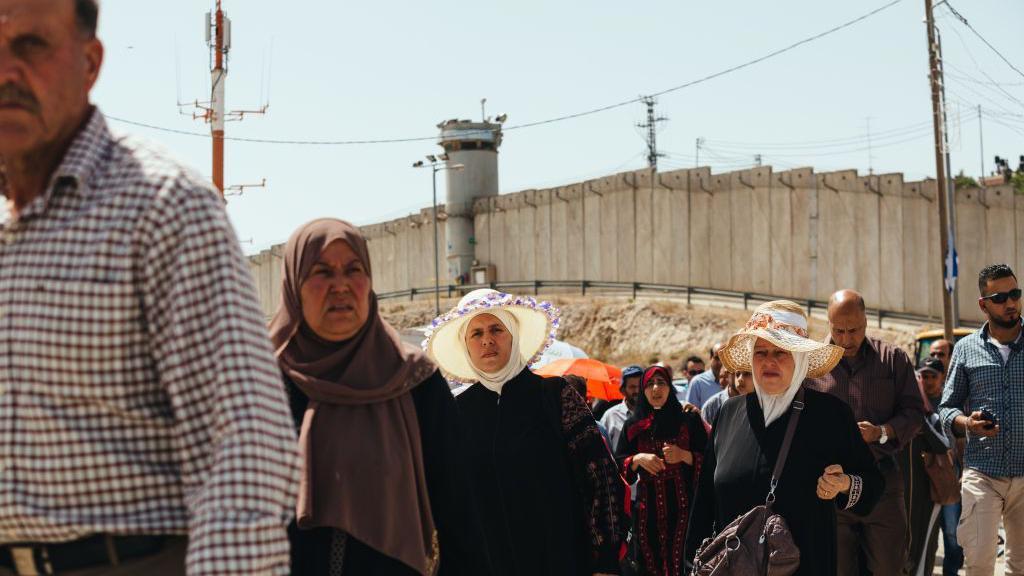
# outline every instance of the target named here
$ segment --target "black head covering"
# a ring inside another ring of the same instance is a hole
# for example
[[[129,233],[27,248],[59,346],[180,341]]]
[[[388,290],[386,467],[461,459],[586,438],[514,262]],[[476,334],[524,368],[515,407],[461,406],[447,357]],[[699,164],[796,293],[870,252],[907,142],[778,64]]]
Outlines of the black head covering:
[[[632,416],[625,422],[623,430],[627,439],[632,442],[639,433],[653,427],[655,438],[673,438],[677,435],[679,428],[686,420],[686,415],[674,391],[671,390],[665,403],[660,409],[655,409],[650,403],[646,396],[645,391],[655,375],[660,375],[672,386],[669,371],[663,366],[651,366],[644,371],[641,381],[641,390]]]

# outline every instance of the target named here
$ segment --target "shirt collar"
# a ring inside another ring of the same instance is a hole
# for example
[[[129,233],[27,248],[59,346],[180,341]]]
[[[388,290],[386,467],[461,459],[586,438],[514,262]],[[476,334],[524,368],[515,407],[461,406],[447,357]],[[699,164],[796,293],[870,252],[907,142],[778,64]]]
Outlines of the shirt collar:
[[[852,358],[842,357],[840,361],[847,362],[853,362],[858,364],[867,358],[870,353],[874,353],[875,357],[879,355],[878,349],[876,344],[872,338],[865,336],[865,337],[856,355]],[[825,343],[830,344],[835,344],[830,332],[825,339]]]
[[[48,185],[41,195],[28,204],[18,217],[22,220],[45,213],[56,190],[60,189],[62,193],[85,195],[92,188],[90,184],[104,156],[108,151],[112,138],[104,117],[97,107],[93,107],[89,113],[89,117],[79,130],[55,171],[52,174]]]
[[[980,331],[980,335],[983,343],[987,343],[991,342],[994,346],[999,342],[992,338],[989,329],[989,322],[986,321],[983,325]],[[1012,348],[1016,348],[1024,346],[1024,317],[1022,317],[1020,321],[1022,328],[1014,342],[1011,342],[1008,346]]]

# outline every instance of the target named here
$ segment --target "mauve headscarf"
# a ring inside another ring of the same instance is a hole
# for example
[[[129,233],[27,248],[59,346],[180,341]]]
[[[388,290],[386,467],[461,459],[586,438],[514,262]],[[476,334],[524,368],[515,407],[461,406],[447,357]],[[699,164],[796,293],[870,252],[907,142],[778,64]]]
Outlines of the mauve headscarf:
[[[380,317],[375,293],[371,290],[368,320],[354,337],[342,342],[329,342],[316,336],[303,320],[299,290],[325,247],[338,240],[348,243],[373,279],[367,244],[357,227],[337,219],[318,219],[301,226],[292,236],[285,247],[281,302],[269,328],[279,366],[309,399],[299,438],[303,469],[297,506],[297,523],[304,528],[327,526],[340,529],[374,549],[428,576],[435,571],[438,557],[437,540],[426,487],[418,421],[410,390],[432,374],[436,367],[419,348],[402,343],[396,331]]]

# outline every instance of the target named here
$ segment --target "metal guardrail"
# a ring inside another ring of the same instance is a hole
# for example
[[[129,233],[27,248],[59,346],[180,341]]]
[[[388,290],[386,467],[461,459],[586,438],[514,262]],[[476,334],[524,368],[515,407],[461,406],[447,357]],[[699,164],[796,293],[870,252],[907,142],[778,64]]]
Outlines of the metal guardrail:
[[[680,298],[685,295],[687,304],[691,304],[694,297],[707,296],[742,301],[744,310],[748,310],[751,302],[765,302],[778,299],[786,299],[803,304],[810,316],[815,310],[822,311],[827,310],[827,301],[773,295],[754,292],[731,291],[718,289],[664,284],[597,281],[584,280],[570,281],[561,280],[551,281],[513,281],[482,284],[448,285],[439,287],[438,292],[448,298],[464,295],[476,289],[487,288],[508,292],[527,291],[539,296],[541,289],[566,288],[585,296],[588,290],[613,290],[627,292],[635,299],[641,294],[659,293]],[[941,324],[941,317],[880,309],[867,308],[867,316],[876,319],[880,329],[884,320],[894,320],[921,323]],[[412,301],[418,296],[433,296],[436,288],[416,288],[377,294],[379,300],[407,298]],[[981,325],[973,322],[961,322],[960,326],[976,328]]]

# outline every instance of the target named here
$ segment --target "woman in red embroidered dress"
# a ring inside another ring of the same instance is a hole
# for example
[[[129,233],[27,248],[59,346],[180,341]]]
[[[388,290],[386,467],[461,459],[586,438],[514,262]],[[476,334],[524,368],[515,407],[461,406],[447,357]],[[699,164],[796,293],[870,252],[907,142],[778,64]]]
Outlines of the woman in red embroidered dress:
[[[632,483],[639,479],[636,507],[633,513],[633,535],[637,544],[634,559],[642,576],[675,576],[682,573],[684,564],[683,549],[691,502],[708,435],[704,424],[698,412],[685,413],[675,394],[667,368],[653,365],[645,371],[636,411],[626,422],[615,451],[617,459],[622,463],[627,482]]]

